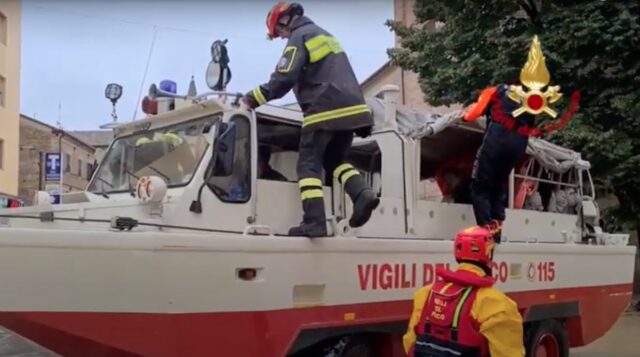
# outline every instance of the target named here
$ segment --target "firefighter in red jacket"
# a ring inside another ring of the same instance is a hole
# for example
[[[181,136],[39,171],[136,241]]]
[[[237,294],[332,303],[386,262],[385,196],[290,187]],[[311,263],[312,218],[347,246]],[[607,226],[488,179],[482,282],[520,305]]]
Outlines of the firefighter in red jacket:
[[[314,237],[327,236],[327,231],[323,192],[323,178],[330,185],[333,177],[343,184],[354,205],[353,213],[349,221],[350,227],[360,227],[368,221],[379,200],[357,169],[345,161],[346,153],[351,146],[354,134],[364,137],[369,135],[373,126],[373,120],[370,109],[366,104],[358,82],[345,53],[337,40],[329,33],[304,16],[302,7],[298,4],[277,3],[267,15],[268,38],[287,37],[288,42],[278,63],[268,83],[260,85],[243,97],[243,101],[248,107],[253,108],[282,97],[292,88],[304,115],[300,141],[297,171],[304,213],[302,225],[290,229],[289,235]],[[326,178],[322,175],[323,168]]]
[[[537,121],[537,116],[543,113],[555,118],[558,114],[547,104],[556,102],[563,95],[559,92],[560,86],[549,86],[550,75],[546,67],[538,36],[535,36],[526,62],[520,73],[520,85],[503,84],[483,90],[477,102],[468,108],[464,115],[464,120],[473,121],[486,114],[487,122],[483,141],[478,151],[472,174],[472,198],[475,217],[477,225],[486,227],[493,233],[495,242],[500,244],[502,224],[505,219],[505,209],[508,204],[508,181],[510,173],[525,154],[529,136],[540,136],[544,130],[535,126]],[[579,95],[576,91],[572,96],[571,108],[558,123],[547,124],[544,129],[548,132],[563,127],[577,109]]]
[[[492,235],[486,228],[477,226],[460,231],[456,236],[454,243],[454,256],[459,265],[456,271],[437,269],[438,281],[417,291],[414,295],[413,311],[407,331],[403,338],[405,352],[411,357],[486,357],[523,357],[525,353],[523,342],[523,322],[515,302],[493,286],[496,280],[491,275],[494,247]]]

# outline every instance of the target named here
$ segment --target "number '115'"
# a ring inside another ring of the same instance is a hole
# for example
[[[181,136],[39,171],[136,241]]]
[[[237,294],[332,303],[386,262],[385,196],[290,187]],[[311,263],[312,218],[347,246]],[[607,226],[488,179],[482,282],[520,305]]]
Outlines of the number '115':
[[[540,262],[537,267],[538,271],[538,276],[540,281],[545,281],[545,282],[549,281],[554,281],[555,277],[555,262]]]

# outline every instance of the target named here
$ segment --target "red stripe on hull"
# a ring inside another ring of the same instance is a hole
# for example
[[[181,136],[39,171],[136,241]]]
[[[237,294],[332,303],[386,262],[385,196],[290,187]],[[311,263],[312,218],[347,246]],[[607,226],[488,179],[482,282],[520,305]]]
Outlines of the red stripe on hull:
[[[0,312],[0,324],[64,356],[187,356],[281,357],[285,355],[301,330],[349,325],[359,325],[390,321],[402,321],[408,319],[411,309],[411,301],[388,302],[255,312],[172,314],[53,312]],[[573,346],[589,344],[608,331],[628,305],[631,297],[632,284],[522,292],[509,294],[523,310],[530,306],[548,303],[579,301],[580,317],[567,322]],[[356,321],[344,321],[344,313],[355,313]]]

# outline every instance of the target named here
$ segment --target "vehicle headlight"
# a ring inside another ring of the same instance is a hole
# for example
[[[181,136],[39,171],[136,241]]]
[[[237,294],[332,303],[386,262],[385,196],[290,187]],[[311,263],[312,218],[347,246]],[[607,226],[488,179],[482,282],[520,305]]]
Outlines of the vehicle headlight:
[[[161,178],[157,176],[144,176],[139,179],[136,185],[136,196],[143,202],[149,202],[160,203],[164,198],[166,194],[167,189],[167,185],[165,181]]]

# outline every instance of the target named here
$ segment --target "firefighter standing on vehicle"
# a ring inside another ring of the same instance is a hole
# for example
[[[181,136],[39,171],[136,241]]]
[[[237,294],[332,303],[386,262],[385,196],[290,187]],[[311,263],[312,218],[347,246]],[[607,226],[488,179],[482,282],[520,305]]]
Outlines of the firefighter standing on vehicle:
[[[477,224],[488,228],[494,236],[495,243],[500,243],[502,224],[505,219],[505,209],[508,204],[508,182],[510,173],[526,152],[529,136],[540,136],[543,129],[535,127],[537,114],[545,113],[555,118],[557,114],[547,103],[554,103],[562,97],[559,86],[548,86],[550,78],[538,38],[534,36],[527,61],[520,72],[520,85],[501,84],[482,91],[477,102],[467,109],[464,115],[464,120],[473,121],[486,113],[487,121],[485,133],[482,144],[478,150],[472,173],[472,203]],[[576,91],[572,96],[571,110],[557,123],[544,126],[547,132],[563,127],[577,109],[577,103],[579,96]]]
[[[439,268],[436,272],[439,278],[436,283],[422,288],[414,294],[413,311],[407,331],[403,338],[405,352],[411,357],[485,357],[522,357],[525,353],[523,342],[523,322],[515,302],[493,286],[496,280],[491,277],[491,266],[493,261],[494,243],[491,233],[486,228],[475,226],[457,233],[454,243],[454,256],[459,265],[456,271]]]
[[[303,14],[303,8],[298,4],[277,3],[267,15],[268,38],[287,37],[288,42],[278,63],[268,83],[260,85],[243,97],[244,104],[253,108],[282,97],[292,88],[304,115],[300,141],[297,171],[304,213],[302,225],[289,229],[289,235],[314,237],[327,236],[327,231],[323,192],[323,182],[322,171],[324,167],[328,182],[331,175],[343,184],[354,205],[353,213],[349,221],[350,227],[360,227],[368,221],[379,200],[356,168],[345,162],[346,153],[352,143],[354,133],[362,137],[369,136],[373,123],[373,119],[347,57],[339,43],[332,35],[315,24]]]

